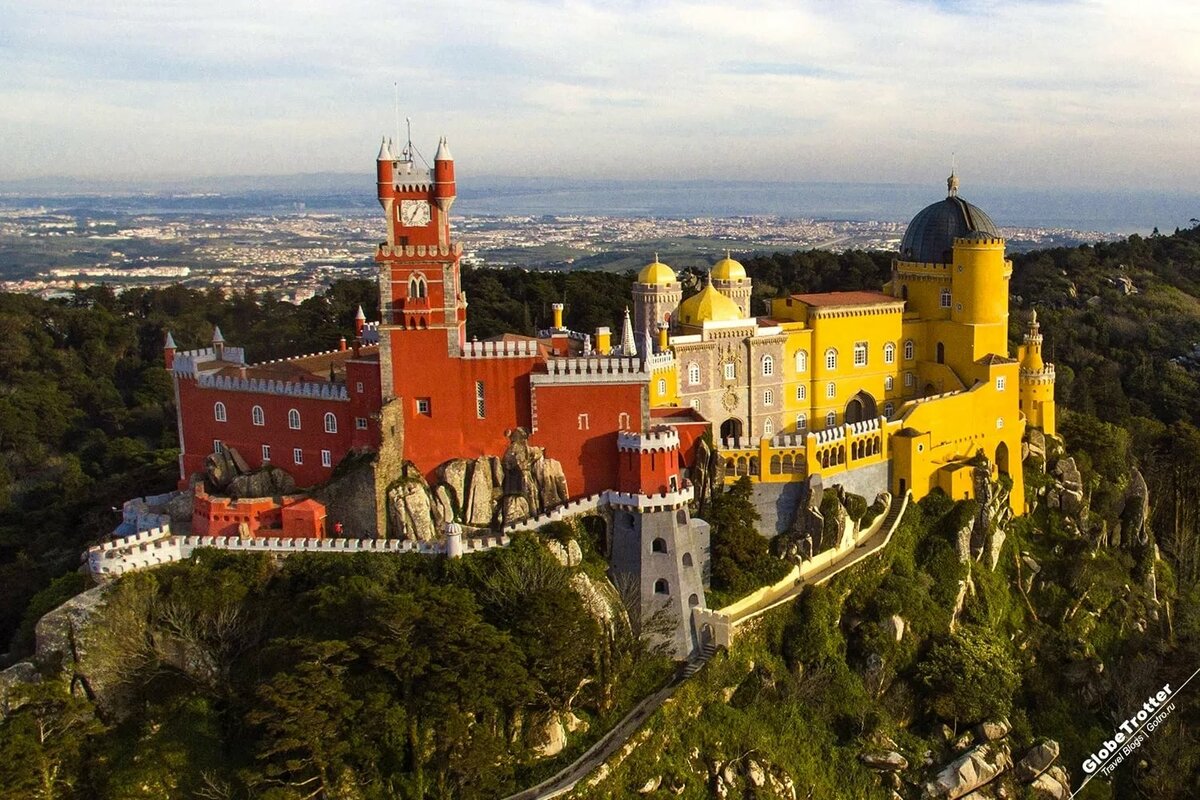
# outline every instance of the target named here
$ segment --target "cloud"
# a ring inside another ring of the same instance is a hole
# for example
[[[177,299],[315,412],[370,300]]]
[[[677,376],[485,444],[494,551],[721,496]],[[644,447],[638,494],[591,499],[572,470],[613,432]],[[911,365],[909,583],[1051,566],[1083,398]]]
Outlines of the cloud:
[[[89,7],[73,2],[0,2],[0,174],[16,177],[51,174],[127,177],[188,174],[289,173],[330,169],[368,172],[379,132],[394,130],[393,82],[424,150],[442,133],[450,135],[464,175],[481,173],[636,178],[743,178],[769,180],[939,181],[953,151],[967,180],[985,183],[1190,187],[1200,178],[1200,166],[1189,154],[1198,116],[1200,18],[1187,3],[1055,2],[750,2],[567,2],[452,0],[430,3],[398,2],[158,2]]]

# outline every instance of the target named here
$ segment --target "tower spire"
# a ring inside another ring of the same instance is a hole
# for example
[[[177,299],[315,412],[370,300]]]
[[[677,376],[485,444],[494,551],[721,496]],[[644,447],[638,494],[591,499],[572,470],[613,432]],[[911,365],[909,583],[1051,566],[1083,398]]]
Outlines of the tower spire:
[[[628,306],[626,306],[624,313],[621,346],[622,354],[626,356],[637,356],[637,347],[634,335],[632,323]]]

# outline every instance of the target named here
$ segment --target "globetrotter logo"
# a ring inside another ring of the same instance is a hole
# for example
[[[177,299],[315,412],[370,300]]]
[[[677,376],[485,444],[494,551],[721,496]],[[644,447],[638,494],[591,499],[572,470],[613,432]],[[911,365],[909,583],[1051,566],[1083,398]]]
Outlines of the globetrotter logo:
[[[1150,697],[1133,715],[1121,722],[1111,738],[1107,739],[1097,750],[1084,760],[1082,767],[1087,777],[1070,797],[1074,798],[1097,775],[1110,776],[1123,761],[1141,746],[1175,709],[1174,697],[1200,672],[1199,668],[1177,689],[1173,689],[1169,683]]]

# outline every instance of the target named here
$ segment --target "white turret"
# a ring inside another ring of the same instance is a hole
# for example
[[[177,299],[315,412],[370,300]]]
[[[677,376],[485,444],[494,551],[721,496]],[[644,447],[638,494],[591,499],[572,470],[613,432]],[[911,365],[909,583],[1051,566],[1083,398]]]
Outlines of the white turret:
[[[448,147],[447,138],[444,136],[440,138],[437,150],[435,156],[435,161],[450,161],[454,159],[450,152]]]
[[[377,159],[379,161],[390,161],[394,160],[389,141],[386,136],[382,138],[381,147]]]
[[[637,348],[629,308],[625,307],[621,344],[622,354],[626,356],[637,356]]]

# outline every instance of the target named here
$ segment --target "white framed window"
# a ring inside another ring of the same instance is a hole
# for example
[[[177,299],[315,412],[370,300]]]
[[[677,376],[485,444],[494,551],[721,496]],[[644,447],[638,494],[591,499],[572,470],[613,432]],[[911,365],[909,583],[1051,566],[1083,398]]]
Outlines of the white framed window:
[[[764,355],[761,360],[761,368],[763,376],[769,376],[773,375],[774,369],[774,361],[772,355]]]
[[[355,426],[357,430],[368,430],[368,419],[364,417],[355,417]]]
[[[913,373],[909,372],[905,373],[904,380],[905,387],[912,388],[915,384],[915,377]]]
[[[805,373],[808,369],[808,354],[806,350],[798,350],[795,355],[795,369],[797,373]]]
[[[324,431],[331,434],[337,433],[337,420],[335,415],[331,411],[324,414]]]
[[[828,399],[832,399],[836,397],[836,384],[833,382],[828,382],[826,388],[826,396]]]
[[[837,423],[837,417],[836,412],[830,411],[826,416],[826,427],[829,428],[835,427]]]
[[[252,424],[255,426],[265,426],[265,416],[263,408],[258,405],[252,406]]]
[[[475,401],[477,418],[482,419],[486,418],[486,410],[485,387],[483,381],[475,381]]]
[[[222,440],[218,439],[214,439],[212,443],[212,452],[216,454],[221,454],[224,450],[224,446]]]
[[[697,398],[693,398],[690,403],[691,407],[696,410],[699,410],[700,406],[700,400]]]
[[[997,376],[995,382],[995,386],[997,391],[1005,391],[1006,387],[1006,376]]]
[[[853,353],[853,362],[856,367],[867,365],[868,351],[868,347],[866,342],[858,342],[854,344]]]
[[[836,349],[830,348],[825,351],[825,362],[827,370],[836,370],[837,366],[838,355]]]
[[[728,381],[732,381],[736,379],[736,364],[733,362],[728,362],[724,364],[724,379]]]
[[[269,463],[271,459],[271,446],[266,444],[265,444],[261,446],[261,459],[263,463]]]
[[[356,382],[356,392],[360,394],[364,392],[364,386],[363,382]]]
[[[214,417],[217,422],[227,422],[227,412],[225,404],[219,401],[214,404]]]
[[[796,416],[795,425],[797,431],[803,431],[807,430],[807,415],[802,413]]]
[[[290,409],[288,412],[288,425],[291,430],[301,430],[301,419],[299,411],[296,409]]]
[[[940,295],[940,304],[942,308],[951,308],[952,304],[952,296],[950,288],[942,288]]]
[[[885,364],[892,364],[895,362],[896,348],[894,343],[889,342],[884,345],[883,352]]]
[[[301,448],[293,448],[293,460],[294,464],[299,465],[303,465],[303,452]]]
[[[769,437],[773,435],[773,421],[770,419],[765,419],[763,425],[763,433],[764,437]]]
[[[764,390],[763,397],[763,404],[766,406],[773,406],[773,390],[769,389]]]
[[[889,418],[893,415],[895,408],[893,402],[888,402],[884,404],[883,411],[885,417]]]
[[[330,450],[324,449],[321,452],[321,466],[327,468],[332,467],[332,455]]]
[[[667,390],[667,384],[665,379],[660,378],[657,383],[657,390],[659,395],[662,396],[666,394]]]
[[[689,385],[698,385],[701,380],[701,372],[699,364],[695,362],[690,362],[687,367],[687,377]]]
[[[909,339],[904,342],[903,358],[907,361],[913,360],[915,356],[915,345],[913,339]]]
[[[893,391],[894,387],[894,380],[893,376],[885,376],[884,385],[885,391]]]
[[[1004,426],[1004,420],[1001,416],[996,419],[996,429],[1002,429]]]
[[[415,402],[417,414],[427,415],[431,415],[431,402],[429,398],[417,398]]]
[[[803,383],[796,386],[796,399],[800,401],[806,400],[807,394],[806,384]]]

